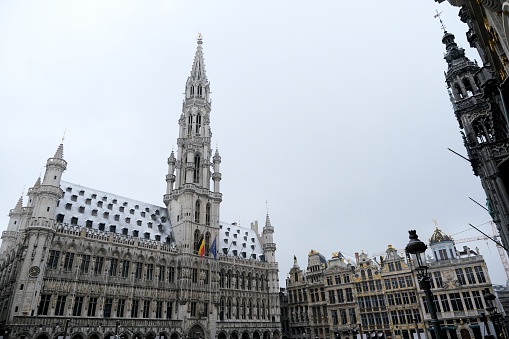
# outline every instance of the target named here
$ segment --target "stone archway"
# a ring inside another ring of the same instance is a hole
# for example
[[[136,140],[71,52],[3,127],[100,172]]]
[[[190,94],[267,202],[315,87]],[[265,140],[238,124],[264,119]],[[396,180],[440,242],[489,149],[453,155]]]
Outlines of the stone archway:
[[[174,332],[174,333],[171,334],[170,339],[179,339],[179,335],[178,334]]]
[[[188,339],[205,339],[205,333],[201,325],[197,324],[193,325],[195,326],[192,326],[188,333]]]
[[[242,339],[250,339],[249,334],[247,331],[244,331],[242,334]]]
[[[271,339],[270,336],[270,335],[269,331],[265,331],[263,334],[263,339]]]
[[[280,334],[279,331],[275,330],[277,331],[274,331],[273,335],[273,339],[278,339],[280,338]]]
[[[89,339],[100,339],[98,334],[95,333],[91,335],[90,334]]]
[[[467,330],[469,329],[464,328],[460,330],[460,335],[461,339],[471,339],[471,336],[469,331]]]
[[[260,335],[256,330],[253,334],[253,339],[260,339]]]
[[[225,339],[227,338],[225,333],[224,332],[221,332],[220,334],[219,332],[218,339]]]
[[[230,338],[233,339],[238,339],[238,334],[235,332],[231,333],[231,334]]]
[[[72,339],[84,339],[84,335],[80,333],[76,333],[72,335],[71,338]]]
[[[35,338],[38,339],[49,339],[48,335],[43,333],[44,334],[40,334]]]
[[[151,332],[146,335],[146,339],[155,339],[156,335],[152,332]]]

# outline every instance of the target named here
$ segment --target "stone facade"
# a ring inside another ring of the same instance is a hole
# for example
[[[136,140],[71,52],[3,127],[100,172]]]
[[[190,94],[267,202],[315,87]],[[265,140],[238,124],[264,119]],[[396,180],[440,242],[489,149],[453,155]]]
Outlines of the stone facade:
[[[465,0],[447,0],[454,6],[460,7],[459,18],[469,27],[466,35],[470,46],[478,51],[482,65],[468,59],[463,48],[456,45],[454,35],[446,31],[442,39],[446,47],[445,59],[448,66],[445,76],[451,102],[462,133],[464,143],[474,174],[479,177],[487,198],[487,208],[497,227],[502,243],[509,249],[509,116],[508,112],[509,102],[508,60],[509,46],[506,33],[509,22],[509,3],[499,0],[487,1]],[[505,269],[509,267],[505,261]]]
[[[404,255],[390,245],[378,261],[364,253],[356,254],[355,263],[346,258],[339,252],[333,254],[332,259],[327,261],[322,255],[315,251],[310,251],[307,271],[301,270],[295,258],[294,265],[288,274],[286,285],[291,338],[353,339],[384,338],[405,339],[416,338],[418,332],[420,338],[432,338],[429,313],[415,273],[408,264]],[[485,312],[486,306],[483,296],[485,289],[493,291],[484,259],[479,253],[466,247],[461,251],[457,251],[453,239],[437,229],[429,241],[433,257],[428,257],[430,274],[434,282],[433,288],[440,322],[446,339],[470,338],[482,339],[481,331],[484,325],[481,313]]]
[[[202,41],[200,36],[191,73],[187,81],[184,104],[179,121],[178,153],[171,152],[163,207],[152,205],[62,181],[62,174],[68,165],[63,156],[63,145],[59,146],[56,154],[47,161],[45,174],[28,192],[29,201],[24,207],[22,197],[10,214],[8,229],[2,235],[0,270],[0,336],[12,338],[57,338],[65,333],[72,339],[105,338],[118,334],[125,338],[197,338],[268,339],[281,337],[278,267],[275,257],[274,229],[267,214],[261,235],[256,221],[248,228],[220,221],[220,168],[221,158],[217,149],[213,157],[211,147],[209,83],[205,74]]]

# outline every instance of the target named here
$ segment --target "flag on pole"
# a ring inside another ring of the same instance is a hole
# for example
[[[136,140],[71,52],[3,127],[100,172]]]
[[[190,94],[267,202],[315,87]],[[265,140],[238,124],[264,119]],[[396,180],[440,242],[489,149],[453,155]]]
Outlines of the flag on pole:
[[[210,248],[210,251],[213,255],[215,260],[216,259],[217,259],[216,241],[216,238],[215,238]]]
[[[202,258],[203,258],[203,257],[205,253],[205,250],[204,239],[202,236],[202,238],[199,250],[198,252]]]

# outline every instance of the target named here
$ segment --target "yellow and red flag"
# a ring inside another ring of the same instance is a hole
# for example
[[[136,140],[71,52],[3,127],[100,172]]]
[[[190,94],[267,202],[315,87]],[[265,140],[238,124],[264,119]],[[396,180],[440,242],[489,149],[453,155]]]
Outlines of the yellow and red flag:
[[[203,258],[203,257],[205,253],[205,250],[204,239],[202,236],[202,240],[200,246],[199,251],[198,251],[201,257]]]

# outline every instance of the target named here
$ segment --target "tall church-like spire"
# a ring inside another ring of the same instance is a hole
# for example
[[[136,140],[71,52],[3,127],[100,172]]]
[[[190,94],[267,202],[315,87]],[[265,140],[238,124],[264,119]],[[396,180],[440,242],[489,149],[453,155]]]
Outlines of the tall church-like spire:
[[[222,195],[219,191],[219,181],[221,177],[219,171],[220,158],[215,157],[212,164],[210,117],[211,106],[209,82],[206,75],[203,50],[203,39],[200,33],[197,40],[197,46],[190,74],[187,80],[182,112],[178,121],[179,127],[178,147],[176,157],[173,151],[168,160],[168,173],[166,177],[166,193],[164,197],[164,202],[170,211],[172,225],[177,243],[181,243],[185,249],[191,252],[196,252],[196,244],[203,235],[205,241],[206,255],[211,241],[217,237],[219,228],[219,205],[222,199]],[[211,179],[214,179],[214,190],[211,190]]]

